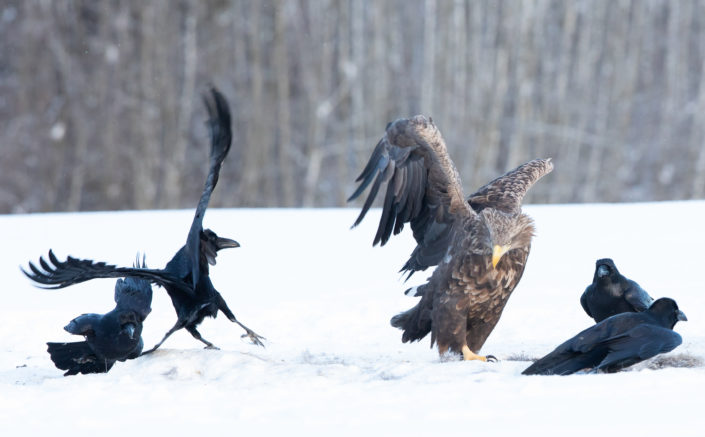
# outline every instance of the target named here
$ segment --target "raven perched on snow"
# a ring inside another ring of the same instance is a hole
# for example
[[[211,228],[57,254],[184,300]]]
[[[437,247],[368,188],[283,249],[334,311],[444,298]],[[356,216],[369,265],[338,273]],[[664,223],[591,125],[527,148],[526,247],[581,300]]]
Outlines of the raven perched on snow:
[[[594,319],[596,323],[601,321],[613,315],[625,312],[640,312],[646,310],[654,302],[653,298],[635,282],[621,275],[610,258],[596,260],[596,268],[592,284],[588,286],[582,295],[580,301],[583,308],[588,315]]]
[[[105,314],[84,314],[72,320],[64,329],[71,334],[84,336],[86,341],[66,343],[47,343],[50,356],[56,367],[66,371],[65,376],[92,373],[104,373],[110,370],[115,362],[138,357],[144,345],[141,338],[142,324],[151,310],[152,289],[148,281],[128,276],[124,279],[118,279],[115,286],[115,309]],[[136,267],[144,267],[144,260],[141,266],[137,262]]]
[[[675,301],[669,298],[657,299],[646,311],[636,313],[632,312],[622,313],[608,318],[581,332],[559,346],[552,352],[535,362],[521,373],[527,375],[567,375],[590,367],[595,371],[616,372],[639,362],[672,350],[682,343],[681,336],[672,329],[678,321],[687,321],[686,316],[678,307]]]
[[[208,125],[211,138],[210,163],[208,176],[185,244],[173,257],[163,270],[127,268],[68,257],[66,261],[60,262],[50,250],[48,258],[49,262],[40,257],[40,269],[30,263],[31,273],[24,272],[29,278],[41,284],[52,286],[47,288],[60,288],[95,278],[133,276],[145,279],[163,286],[169,295],[177,314],[177,321],[158,344],[144,353],[154,352],[172,333],[184,328],[208,348],[216,348],[213,344],[202,337],[196,327],[207,317],[216,317],[220,310],[233,322],[241,326],[253,343],[262,346],[263,338],[238,321],[220,294],[214,287],[209,276],[209,265],[215,265],[218,250],[240,246],[236,241],[221,237],[209,229],[203,229],[202,222],[211,194],[217,183],[221,165],[230,148],[232,136],[230,111],[227,102],[221,93],[212,88],[209,98],[204,99],[209,115]]]

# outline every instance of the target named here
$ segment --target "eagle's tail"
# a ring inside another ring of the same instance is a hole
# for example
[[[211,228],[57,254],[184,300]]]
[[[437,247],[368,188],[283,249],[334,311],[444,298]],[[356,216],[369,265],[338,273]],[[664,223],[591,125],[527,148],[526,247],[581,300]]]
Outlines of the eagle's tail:
[[[86,341],[81,342],[63,343],[47,343],[49,354],[56,367],[62,370],[66,370],[64,376],[74,375],[80,373],[84,374],[93,373],[105,373],[111,368],[114,362],[98,358],[90,347]]]
[[[420,340],[426,336],[431,330],[431,309],[424,304],[426,299],[422,298],[420,302],[414,307],[393,317],[390,322],[392,326],[400,329],[404,331],[402,338],[402,343],[411,342]]]

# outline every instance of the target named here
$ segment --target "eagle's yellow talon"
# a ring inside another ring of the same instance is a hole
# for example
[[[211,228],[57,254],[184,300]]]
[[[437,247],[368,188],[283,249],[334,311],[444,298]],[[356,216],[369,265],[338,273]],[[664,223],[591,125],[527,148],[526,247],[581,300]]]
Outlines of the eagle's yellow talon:
[[[463,360],[468,361],[473,360],[477,360],[485,362],[498,362],[497,358],[492,355],[483,356],[476,354],[470,350],[468,346],[464,345],[462,348]]]

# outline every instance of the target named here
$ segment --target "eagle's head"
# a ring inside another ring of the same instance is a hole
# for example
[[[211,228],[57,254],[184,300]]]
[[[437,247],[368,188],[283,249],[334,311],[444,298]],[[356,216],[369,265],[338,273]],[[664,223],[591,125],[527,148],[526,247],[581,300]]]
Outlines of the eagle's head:
[[[528,251],[535,231],[533,220],[528,216],[522,213],[514,214],[505,213],[492,208],[488,208],[481,211],[478,215],[480,224],[477,228],[477,232],[473,237],[471,249],[474,253],[491,257],[493,269],[497,267],[504,255],[514,250],[521,250]]]

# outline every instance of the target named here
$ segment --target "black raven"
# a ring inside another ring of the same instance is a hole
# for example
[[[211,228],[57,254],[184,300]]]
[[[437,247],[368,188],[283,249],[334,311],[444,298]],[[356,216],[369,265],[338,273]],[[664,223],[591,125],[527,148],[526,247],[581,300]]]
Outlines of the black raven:
[[[634,281],[627,278],[620,274],[613,261],[608,258],[597,260],[592,284],[588,286],[582,295],[580,301],[585,312],[597,322],[601,321],[613,315],[625,312],[638,312],[646,310],[654,302],[653,298]]]
[[[528,375],[568,375],[587,368],[592,368],[594,372],[601,371],[610,373],[618,371],[659,354],[669,352],[682,343],[681,335],[672,330],[677,321],[687,321],[686,316],[678,307],[675,301],[669,298],[659,298],[645,311],[636,313],[632,312],[622,313],[608,318],[581,332],[559,346],[552,352],[535,362],[521,373]]]
[[[233,322],[241,326],[253,343],[262,346],[263,338],[238,321],[220,294],[214,287],[209,276],[209,265],[215,265],[217,253],[220,249],[240,247],[236,241],[221,237],[209,229],[203,229],[202,222],[211,194],[217,183],[221,165],[230,148],[232,136],[230,111],[227,102],[221,93],[212,88],[209,98],[203,98],[210,117],[207,123],[210,131],[211,143],[209,171],[186,242],[162,270],[127,268],[69,257],[62,263],[49,251],[48,262],[40,258],[41,269],[30,263],[31,273],[24,272],[31,279],[50,288],[59,288],[96,278],[134,276],[149,280],[164,287],[171,299],[177,315],[177,321],[158,344],[144,353],[154,352],[174,331],[184,328],[208,348],[216,348],[213,344],[202,337],[196,327],[207,317],[215,317],[221,311]]]
[[[151,310],[152,288],[148,281],[128,276],[124,279],[117,279],[114,298],[116,305],[113,310],[105,314],[84,314],[72,320],[64,329],[72,334],[85,336],[85,341],[65,343],[47,342],[48,351],[57,368],[67,371],[64,376],[93,373],[104,373],[110,370],[115,362],[138,357],[142,351],[143,343],[141,336],[143,323]],[[135,267],[144,267],[144,260],[142,264]]]

